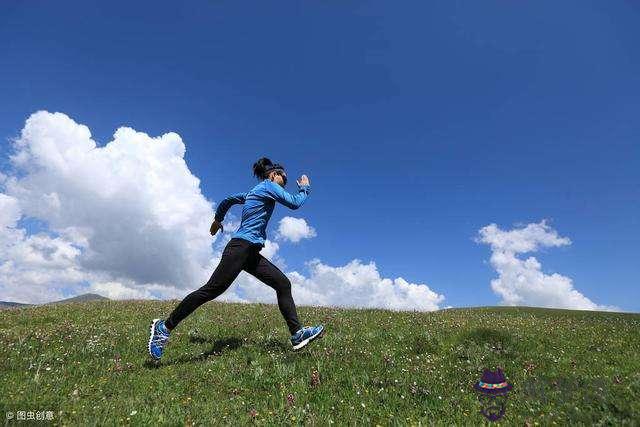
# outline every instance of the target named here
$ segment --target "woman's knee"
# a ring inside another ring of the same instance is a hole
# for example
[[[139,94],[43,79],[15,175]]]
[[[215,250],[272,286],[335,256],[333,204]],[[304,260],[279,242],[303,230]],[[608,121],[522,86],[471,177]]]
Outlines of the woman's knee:
[[[278,285],[277,289],[279,293],[290,294],[292,285],[289,279],[285,276],[278,281]]]

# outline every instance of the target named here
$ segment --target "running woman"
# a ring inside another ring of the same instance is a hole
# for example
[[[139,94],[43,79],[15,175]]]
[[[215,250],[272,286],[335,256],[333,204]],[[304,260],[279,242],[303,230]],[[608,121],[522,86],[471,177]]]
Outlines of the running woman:
[[[282,165],[272,163],[270,159],[262,157],[253,166],[253,173],[261,182],[249,191],[232,195],[221,201],[216,210],[210,230],[211,235],[215,235],[218,230],[223,230],[222,222],[228,209],[235,204],[243,204],[241,224],[223,250],[221,260],[207,283],[184,298],[175,308],[166,320],[154,319],[151,324],[148,351],[153,360],[160,360],[169,338],[170,332],[183,320],[201,305],[221,295],[232,283],[242,270],[247,272],[273,288],[276,292],[279,309],[291,334],[290,340],[294,350],[300,349],[316,338],[322,336],[324,329],[323,325],[303,327],[298,319],[295,303],[292,297],[290,280],[273,264],[259,253],[266,241],[266,228],[275,206],[276,201],[291,209],[297,209],[303,205],[310,192],[310,183],[307,175],[302,175],[297,183],[298,193],[293,195],[284,190],[287,182],[287,176]]]

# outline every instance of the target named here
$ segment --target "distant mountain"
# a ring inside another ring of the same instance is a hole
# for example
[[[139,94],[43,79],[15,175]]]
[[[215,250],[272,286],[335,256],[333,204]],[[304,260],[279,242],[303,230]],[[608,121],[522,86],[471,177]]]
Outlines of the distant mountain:
[[[98,294],[90,293],[80,295],[61,300],[48,303],[46,304],[54,304],[72,302],[84,302],[98,300],[109,300],[109,298],[102,296]]]
[[[6,301],[0,301],[0,309],[17,308],[30,306],[52,304],[56,304],[74,302],[83,302],[101,300],[109,300],[109,298],[102,296],[98,294],[90,293],[80,295],[60,300],[42,304],[34,304],[22,303]]]
[[[23,303],[4,301],[0,301],[0,309],[13,308],[31,306],[34,304],[29,304]]]

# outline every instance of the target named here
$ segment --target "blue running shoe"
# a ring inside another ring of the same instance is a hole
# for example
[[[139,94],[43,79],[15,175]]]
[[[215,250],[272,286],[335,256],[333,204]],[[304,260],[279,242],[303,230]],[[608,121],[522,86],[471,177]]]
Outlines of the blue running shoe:
[[[163,353],[165,347],[169,339],[169,333],[168,329],[164,326],[164,321],[160,319],[154,319],[151,324],[150,331],[150,336],[148,344],[148,351],[151,357],[156,361],[160,359]]]
[[[291,336],[291,343],[295,351],[302,348],[315,339],[322,336],[324,331],[324,325],[318,325],[316,326],[312,326],[304,327],[295,334]]]

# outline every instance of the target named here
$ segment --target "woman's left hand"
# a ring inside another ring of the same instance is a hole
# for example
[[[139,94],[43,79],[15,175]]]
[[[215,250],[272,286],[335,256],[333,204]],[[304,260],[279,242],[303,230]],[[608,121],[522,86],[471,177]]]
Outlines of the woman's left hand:
[[[310,184],[309,180],[307,176],[303,174],[297,182],[297,183],[299,186],[304,185],[310,185]]]

